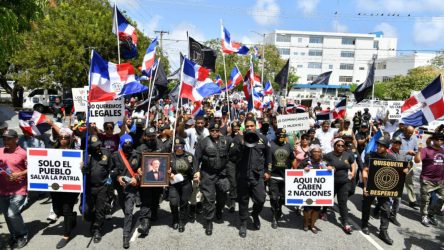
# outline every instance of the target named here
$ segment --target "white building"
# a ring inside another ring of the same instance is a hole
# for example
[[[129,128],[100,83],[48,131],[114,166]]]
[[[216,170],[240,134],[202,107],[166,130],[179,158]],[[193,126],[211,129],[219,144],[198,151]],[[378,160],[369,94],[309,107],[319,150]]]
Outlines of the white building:
[[[431,65],[432,60],[436,57],[436,54],[430,53],[416,53],[412,54],[406,55],[401,55],[393,57],[383,58],[378,58],[376,62],[375,81],[380,81],[378,82],[386,81],[398,75],[406,75],[410,69],[422,66]]]
[[[293,67],[299,77],[298,83],[309,83],[320,74],[329,71],[333,71],[328,84],[336,85],[340,84],[361,83],[366,79],[370,62],[374,56],[381,59],[396,56],[397,42],[397,38],[384,38],[381,31],[374,34],[343,33],[325,32],[296,31],[282,30],[276,30],[266,36],[266,43],[274,45],[278,48],[280,54],[283,59],[290,59],[290,67]]]

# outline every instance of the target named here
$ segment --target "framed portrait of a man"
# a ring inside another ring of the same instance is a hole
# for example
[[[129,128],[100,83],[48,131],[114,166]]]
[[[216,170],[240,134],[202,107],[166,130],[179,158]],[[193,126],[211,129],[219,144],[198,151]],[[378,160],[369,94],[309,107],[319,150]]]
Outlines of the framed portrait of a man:
[[[168,186],[169,184],[168,172],[170,168],[170,153],[144,153],[142,156],[142,171],[143,173],[141,177],[141,187],[159,187]]]

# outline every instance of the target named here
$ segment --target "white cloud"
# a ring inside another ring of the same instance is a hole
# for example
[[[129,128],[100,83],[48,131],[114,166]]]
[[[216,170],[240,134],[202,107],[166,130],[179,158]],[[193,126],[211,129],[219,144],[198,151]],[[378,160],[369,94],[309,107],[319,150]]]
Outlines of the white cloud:
[[[385,22],[382,22],[374,27],[374,31],[381,31],[384,33],[384,37],[397,37],[397,31],[395,27]]]
[[[280,13],[280,8],[276,1],[274,0],[257,0],[255,5],[252,10],[250,14],[256,22],[260,25],[267,26],[267,25],[276,24],[278,20],[278,17]]]
[[[138,22],[138,29],[142,31],[149,36],[154,36],[154,31],[158,29],[159,23],[160,21],[163,17],[157,14],[145,22],[145,20],[142,22]]]
[[[357,10],[368,11],[372,11],[396,13],[414,13],[431,11],[436,12],[440,12],[444,13],[444,5],[442,0],[356,0]]]
[[[297,3],[298,8],[300,8],[303,12],[305,15],[313,13],[317,6],[319,2],[319,0],[298,0]]]
[[[338,21],[337,20],[333,20],[332,25],[333,30],[336,32],[344,33],[348,31],[348,29],[347,25],[343,24],[342,24]]]
[[[433,45],[433,44],[444,40],[444,23],[441,18],[434,17],[430,18],[419,18],[415,20],[413,31],[414,41],[419,44],[428,45]]]
[[[164,50],[170,62],[171,68],[173,70],[177,69],[180,65],[180,58],[179,54],[180,52],[185,55],[189,54],[188,53],[187,30],[189,35],[193,38],[198,41],[204,41],[206,40],[204,35],[196,25],[189,23],[184,22],[177,25],[175,25],[168,35],[164,35],[164,39],[175,39],[173,40],[164,40],[163,45]]]

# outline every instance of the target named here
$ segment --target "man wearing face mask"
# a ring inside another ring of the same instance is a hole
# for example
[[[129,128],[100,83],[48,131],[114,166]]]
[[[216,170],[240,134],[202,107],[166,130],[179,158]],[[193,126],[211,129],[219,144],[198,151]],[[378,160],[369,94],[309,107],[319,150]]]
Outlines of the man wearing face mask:
[[[257,131],[259,132],[263,135],[267,137],[268,141],[272,141],[276,139],[276,136],[274,132],[272,127],[270,127],[270,125],[268,117],[264,117],[264,118],[261,125],[260,129]]]
[[[135,131],[133,131],[129,133],[130,135],[133,139],[134,143],[134,148],[135,148],[139,147],[142,143],[142,139],[144,132],[145,119],[142,119],[139,118],[135,119],[135,124],[136,128]]]
[[[137,231],[143,236],[148,235],[150,227],[150,221],[156,221],[160,197],[163,191],[163,187],[140,187],[139,192],[141,203],[139,220],[140,218],[140,225]],[[160,144],[156,136],[156,131],[154,127],[148,127],[145,131],[143,138],[143,144],[138,147],[136,151],[139,155],[140,160],[143,154],[143,153],[152,152],[162,152],[162,149],[160,148]],[[142,169],[140,166],[137,171],[142,176]],[[171,149],[164,149],[163,153],[164,152],[169,152]]]
[[[256,121],[251,118],[246,118],[245,123],[245,134],[241,137],[236,137],[230,147],[230,157],[236,164],[236,171],[237,193],[239,205],[239,214],[241,222],[239,233],[240,237],[245,238],[247,231],[247,220],[249,216],[248,205],[251,196],[253,203],[253,210],[252,215],[255,229],[260,230],[260,223],[259,216],[265,202],[265,197],[264,178],[270,177],[264,173],[271,167],[271,153],[269,144],[266,137],[256,132]]]
[[[228,182],[226,167],[228,162],[230,139],[220,134],[219,125],[213,122],[209,125],[210,135],[198,143],[195,154],[196,159],[195,164],[195,169],[194,180],[200,183],[200,189],[203,195],[203,213],[206,219],[205,232],[208,236],[212,235],[213,226],[212,221],[215,215],[218,221],[222,220],[222,211],[225,205],[226,195],[229,190],[229,180]]]
[[[108,201],[108,193],[107,195],[108,188],[107,183],[109,175],[113,175],[114,171],[113,163],[109,151],[101,147],[101,142],[97,135],[91,135],[89,142],[89,147],[88,152],[90,155],[89,157],[88,166],[84,168],[84,172],[86,175],[87,184],[86,197],[87,213],[84,218],[90,219],[92,224],[91,227],[94,243],[100,243],[102,236],[101,232],[106,212],[106,204]]]
[[[120,137],[119,150],[113,153],[112,158],[117,180],[120,185],[117,190],[119,194],[119,206],[123,209],[124,215],[123,238],[123,248],[129,248],[129,241],[131,236],[134,204],[135,205],[136,196],[138,189],[139,176],[137,174],[137,170],[140,165],[139,156],[133,148],[133,139],[127,134]]]
[[[192,191],[192,186],[191,182],[193,175],[194,156],[184,150],[185,140],[182,138],[175,139],[174,152],[172,155],[172,164],[170,178],[169,196],[170,206],[173,217],[172,225],[173,229],[178,229],[179,232],[184,232],[186,223],[188,204]]]
[[[170,129],[169,125],[165,124],[159,128],[159,132],[160,132],[158,137],[159,147],[161,149],[167,151],[166,149],[167,149],[171,150],[172,146],[172,140],[170,137],[171,132]]]
[[[236,182],[236,161],[232,161],[231,156],[227,166],[228,179],[230,183],[230,189],[228,195],[228,200],[227,205],[230,212],[234,212],[235,210],[235,205],[237,197]],[[231,124],[231,129],[229,133],[229,137],[233,140],[236,137],[242,136],[240,133],[240,125],[238,121],[233,121]]]
[[[267,179],[269,179],[269,190],[271,209],[273,214],[272,219],[271,225],[273,229],[277,229],[278,225],[277,221],[281,218],[282,214],[282,207],[285,203],[285,170],[296,167],[295,157],[293,153],[293,149],[291,145],[286,142],[287,137],[286,130],[279,127],[276,132],[276,139],[270,142],[270,147],[272,158],[272,164],[271,169],[266,170],[265,174]]]

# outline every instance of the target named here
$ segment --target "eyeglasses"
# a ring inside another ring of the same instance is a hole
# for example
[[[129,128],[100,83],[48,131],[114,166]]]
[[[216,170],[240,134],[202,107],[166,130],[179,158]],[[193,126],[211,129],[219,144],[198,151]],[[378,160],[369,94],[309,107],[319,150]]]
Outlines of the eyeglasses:
[[[345,147],[345,145],[343,144],[338,144],[335,146],[340,147]]]

